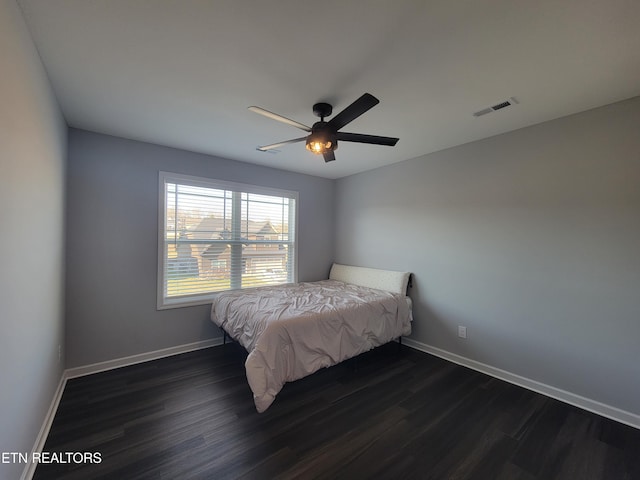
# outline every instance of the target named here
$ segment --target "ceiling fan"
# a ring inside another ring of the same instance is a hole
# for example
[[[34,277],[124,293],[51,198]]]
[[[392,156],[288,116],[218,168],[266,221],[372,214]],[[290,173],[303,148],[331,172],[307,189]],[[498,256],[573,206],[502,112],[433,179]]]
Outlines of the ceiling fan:
[[[365,93],[359,98],[330,120],[324,120],[332,114],[332,106],[327,103],[315,103],[312,110],[316,116],[320,117],[320,121],[315,123],[310,127],[280,115],[252,105],[249,110],[272,119],[288,124],[310,133],[308,136],[285,141],[256,148],[261,151],[268,151],[288,144],[306,141],[306,148],[315,154],[322,154],[326,163],[335,160],[334,152],[338,146],[338,141],[355,142],[379,145],[394,146],[398,142],[398,138],[343,132],[338,131],[343,127],[360,116],[379,103],[378,99],[369,93]]]

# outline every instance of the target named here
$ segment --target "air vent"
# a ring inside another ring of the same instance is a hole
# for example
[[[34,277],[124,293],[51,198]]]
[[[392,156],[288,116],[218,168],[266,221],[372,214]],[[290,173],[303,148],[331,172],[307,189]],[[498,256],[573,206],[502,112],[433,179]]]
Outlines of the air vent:
[[[506,101],[499,104],[492,106],[491,109],[495,111],[506,107],[511,105],[511,102],[507,101]]]
[[[473,114],[474,117],[479,117],[495,111],[503,109],[512,105],[519,104],[518,100],[514,97],[510,97],[509,99],[499,103],[490,107],[485,108],[474,113]]]

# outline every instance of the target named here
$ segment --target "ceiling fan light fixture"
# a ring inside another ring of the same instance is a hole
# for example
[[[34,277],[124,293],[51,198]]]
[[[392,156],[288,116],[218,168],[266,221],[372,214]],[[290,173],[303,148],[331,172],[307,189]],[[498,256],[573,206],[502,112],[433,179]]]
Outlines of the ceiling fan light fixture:
[[[306,138],[306,148],[313,153],[318,155],[322,155],[336,149],[337,145],[336,135],[331,132],[324,123],[320,125],[315,124],[311,134]]]
[[[306,148],[310,151],[315,154],[323,154],[334,149],[335,148],[333,143],[330,139],[326,139],[319,135],[312,135],[307,138],[306,143]]]

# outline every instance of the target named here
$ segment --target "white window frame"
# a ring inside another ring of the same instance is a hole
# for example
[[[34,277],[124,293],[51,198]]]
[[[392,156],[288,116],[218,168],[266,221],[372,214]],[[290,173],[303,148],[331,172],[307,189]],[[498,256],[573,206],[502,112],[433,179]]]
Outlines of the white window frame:
[[[173,183],[198,187],[226,190],[252,194],[275,196],[289,198],[294,200],[294,218],[292,248],[293,246],[293,282],[298,282],[298,192],[287,190],[219,180],[160,171],[159,176],[158,245],[157,296],[157,309],[159,310],[199,305],[210,303],[216,292],[212,291],[205,293],[182,295],[178,297],[167,298],[165,294],[166,277],[165,279],[167,251],[166,229],[166,183]]]

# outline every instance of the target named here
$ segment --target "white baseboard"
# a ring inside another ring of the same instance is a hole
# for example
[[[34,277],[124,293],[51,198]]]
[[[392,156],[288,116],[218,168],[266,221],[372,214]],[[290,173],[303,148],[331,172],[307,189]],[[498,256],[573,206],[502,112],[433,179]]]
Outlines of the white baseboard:
[[[215,338],[209,340],[201,341],[167,348],[106,361],[73,368],[65,370],[66,378],[70,379],[136,364],[197,350],[219,345],[223,343],[223,338]]]
[[[480,372],[530,390],[561,401],[602,416],[630,426],[640,430],[640,415],[625,411],[579,395],[500,369],[408,338],[402,338],[402,344],[407,346],[433,355]]]
[[[42,426],[37,436],[32,452],[42,452],[52,424],[65,387],[67,378],[64,371],[60,379]],[[37,464],[30,461],[26,463],[26,464],[22,474],[19,480],[31,480],[35,472]],[[33,459],[33,454],[28,457]]]
[[[40,431],[37,437],[33,448],[32,453],[38,453],[42,452],[68,379],[75,378],[135,364],[211,347],[223,344],[223,338],[215,338],[213,339],[191,343],[116,359],[84,366],[67,369],[63,372],[50,406]],[[31,480],[38,464],[29,462],[26,466],[19,480]],[[32,454],[29,458],[34,458]]]

